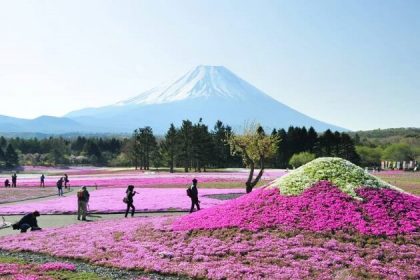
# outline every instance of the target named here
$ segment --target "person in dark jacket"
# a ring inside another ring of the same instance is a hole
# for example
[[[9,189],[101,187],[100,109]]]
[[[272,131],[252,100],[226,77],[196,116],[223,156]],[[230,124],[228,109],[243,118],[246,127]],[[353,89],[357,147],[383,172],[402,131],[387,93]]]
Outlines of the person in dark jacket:
[[[10,187],[10,183],[8,179],[7,178],[4,182],[4,186],[7,188],[8,187]]]
[[[191,199],[191,207],[190,212],[191,214],[194,210],[195,205],[197,207],[197,211],[200,210],[200,204],[199,206],[200,201],[198,199],[197,179],[194,178],[192,181],[193,184],[190,187],[188,192],[187,192]]]
[[[77,192],[78,202],[78,218],[76,219],[80,220],[80,216],[82,216],[82,220],[85,221],[86,221],[87,211],[87,206],[89,201],[90,195],[85,186],[84,186]]]
[[[45,187],[45,177],[43,173],[40,178],[40,187]]]
[[[12,225],[13,229],[16,230],[20,229],[21,231],[21,233],[23,233],[27,232],[28,229],[31,228],[31,231],[40,230],[42,229],[38,226],[37,219],[40,215],[41,214],[37,211],[35,211],[32,213],[26,214],[20,221]]]
[[[15,172],[12,176],[12,187],[16,187],[17,185],[17,176]]]
[[[127,204],[127,208],[125,213],[125,217],[127,217],[130,209],[131,207],[131,216],[133,217],[135,212],[135,208],[133,204],[133,199],[134,195],[138,192],[134,191],[134,187],[133,185],[129,185],[126,191],[126,196],[125,200]]]
[[[56,185],[58,190],[58,196],[63,196],[63,178],[62,177],[57,181]]]

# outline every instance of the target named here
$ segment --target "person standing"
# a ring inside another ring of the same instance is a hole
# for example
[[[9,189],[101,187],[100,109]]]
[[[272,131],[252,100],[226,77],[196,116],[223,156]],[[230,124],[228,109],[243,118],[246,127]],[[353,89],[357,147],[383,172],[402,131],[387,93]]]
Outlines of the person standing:
[[[131,207],[131,216],[133,217],[135,212],[135,208],[133,204],[133,199],[134,195],[138,192],[134,191],[134,187],[133,185],[129,185],[126,191],[126,196],[124,200],[127,204],[127,208],[125,214],[126,219],[127,217],[130,209]]]
[[[45,187],[45,182],[44,184],[45,178],[44,174],[42,174],[40,178],[40,187]]]
[[[192,181],[193,184],[187,189],[187,194],[191,199],[191,207],[190,212],[191,214],[194,210],[195,205],[197,207],[197,211],[200,210],[200,204],[199,206],[200,201],[198,199],[197,179],[194,178]]]
[[[81,220],[86,221],[87,211],[87,206],[89,201],[90,195],[85,186],[84,186],[77,192],[78,204],[78,216],[77,218],[79,221],[81,216],[82,218],[83,219]]]
[[[12,187],[16,187],[17,185],[17,176],[15,172],[12,176]]]
[[[56,185],[58,190],[58,196],[63,196],[63,178],[62,177],[57,181]]]
[[[64,174],[64,186],[66,190],[68,188],[69,178],[68,180],[68,175],[66,174]]]

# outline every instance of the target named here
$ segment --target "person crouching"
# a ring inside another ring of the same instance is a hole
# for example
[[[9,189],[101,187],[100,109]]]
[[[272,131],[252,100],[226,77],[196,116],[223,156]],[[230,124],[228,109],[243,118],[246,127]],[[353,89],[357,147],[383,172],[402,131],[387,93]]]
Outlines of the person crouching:
[[[78,204],[78,218],[76,219],[80,220],[81,215],[82,216],[82,220],[85,221],[86,221],[87,211],[87,207],[89,200],[90,195],[85,186],[84,186],[77,192]]]
[[[27,214],[18,222],[12,225],[13,230],[21,230],[21,233],[23,233],[27,232],[28,229],[31,228],[31,231],[41,230],[42,229],[38,226],[37,219],[40,215],[40,214],[38,211],[34,211],[34,212]]]

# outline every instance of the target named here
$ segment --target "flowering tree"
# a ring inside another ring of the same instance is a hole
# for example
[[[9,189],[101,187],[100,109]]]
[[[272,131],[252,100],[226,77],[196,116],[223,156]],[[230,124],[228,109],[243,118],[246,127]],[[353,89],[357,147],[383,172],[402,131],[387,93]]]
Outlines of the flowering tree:
[[[265,161],[273,157],[276,153],[280,139],[277,135],[267,136],[261,126],[253,124],[246,126],[246,127],[242,135],[231,134],[228,138],[228,142],[230,146],[232,155],[241,155],[244,165],[250,168],[250,172],[246,184],[246,189],[247,193],[250,193],[255,185],[259,182],[263,174],[265,166]],[[257,166],[260,170],[254,179],[254,171]]]

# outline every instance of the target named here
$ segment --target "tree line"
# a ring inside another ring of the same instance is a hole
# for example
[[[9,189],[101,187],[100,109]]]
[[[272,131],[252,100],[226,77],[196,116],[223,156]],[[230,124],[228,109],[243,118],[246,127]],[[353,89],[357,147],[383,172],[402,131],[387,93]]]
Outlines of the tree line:
[[[110,166],[133,166],[137,169],[149,170],[150,168],[165,167],[174,172],[175,168],[182,168],[184,172],[195,171],[200,172],[212,168],[245,167],[250,161],[244,157],[243,149],[241,153],[238,148],[244,143],[252,146],[252,143],[264,143],[263,135],[275,140],[275,145],[269,147],[264,156],[264,168],[289,168],[293,167],[290,163],[292,156],[301,153],[310,154],[310,157],[331,156],[338,156],[356,163],[360,163],[360,158],[356,151],[354,140],[346,133],[335,132],[328,130],[323,133],[317,133],[312,127],[308,129],[304,127],[290,127],[286,129],[275,129],[268,133],[258,126],[253,140],[234,138],[235,134],[230,126],[220,121],[210,128],[200,120],[195,123],[189,120],[184,120],[180,126],[170,125],[166,133],[161,136],[155,136],[152,128],[148,126],[136,129],[130,137],[51,137],[43,139],[34,138],[26,139],[17,137],[13,138],[0,137],[0,168],[10,169],[20,165],[87,165]],[[256,159],[258,155],[258,150],[247,151]],[[261,161],[255,160],[255,167],[261,168]]]
[[[272,134],[277,136],[282,140],[280,140],[276,154],[271,163],[272,166],[276,168],[289,168],[293,165],[289,163],[294,154],[295,155],[303,153],[310,154],[309,158],[322,157],[340,157],[348,160],[356,164],[360,164],[360,158],[356,150],[354,140],[347,134],[348,133],[328,130],[321,134],[317,133],[313,127],[308,128],[304,127],[295,127],[291,126],[287,130],[283,129],[277,130],[273,130]]]
[[[420,128],[399,128],[397,129],[388,129],[358,132],[352,133],[356,146],[356,149],[361,158],[361,166],[380,167],[380,161],[415,161],[420,162]]]

